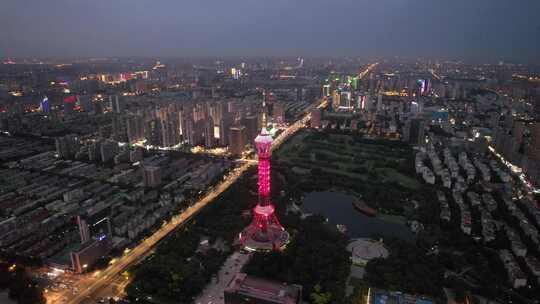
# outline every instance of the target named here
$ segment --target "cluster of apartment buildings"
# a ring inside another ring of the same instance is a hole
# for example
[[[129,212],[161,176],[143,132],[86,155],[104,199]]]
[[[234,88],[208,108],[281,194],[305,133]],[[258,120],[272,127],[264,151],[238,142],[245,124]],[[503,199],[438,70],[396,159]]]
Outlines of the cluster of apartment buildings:
[[[436,148],[431,144],[427,146],[426,152],[417,152],[415,159],[415,166],[417,174],[422,174],[422,177],[427,184],[435,184],[437,175],[445,188],[460,191],[465,191],[470,183],[476,180],[476,170],[464,151],[460,152],[458,158],[457,162],[449,148],[444,148],[442,152],[443,157],[443,161],[442,161]],[[433,171],[424,163],[426,158],[429,159]],[[464,176],[460,172],[460,166],[465,174]]]
[[[76,177],[100,181],[108,181],[114,183],[116,182],[135,185],[140,182],[141,178],[138,172],[138,167],[128,163],[113,168],[109,167],[99,166],[98,164],[74,160],[67,160],[59,159],[53,151],[48,151],[12,163],[8,163],[8,167],[19,167],[31,170],[38,170],[58,175]]]
[[[0,169],[0,245],[11,252],[24,256],[39,258],[56,267],[61,267],[77,272],[82,272],[100,257],[107,255],[112,248],[121,248],[137,240],[144,232],[165,220],[189,204],[191,195],[205,189],[233,165],[227,161],[193,157],[176,159],[158,154],[129,165],[123,170],[98,166],[94,164],[57,158],[54,152],[50,151],[9,163],[5,169]],[[117,184],[119,174],[132,175],[131,183]],[[150,167],[153,174],[147,173]]]
[[[72,225],[74,217],[81,211],[97,202],[106,201],[109,196],[118,191],[116,186],[95,181],[91,182],[82,179],[53,175],[43,171],[39,172],[32,171],[21,168],[1,169],[0,202],[3,217],[0,223],[0,245],[10,251],[22,255],[43,258],[50,257],[77,238],[76,227]]]
[[[528,218],[523,212],[517,205],[516,202],[506,197],[503,201],[507,209],[510,213],[517,221],[519,225],[525,236],[529,237],[535,245],[540,247],[540,242],[539,235],[538,231],[534,225],[530,222]]]
[[[10,137],[8,136],[3,136],[2,132],[0,132],[0,162],[2,162],[20,158],[38,153],[40,153],[51,150],[53,144],[48,144],[40,141],[36,141],[28,139]]]
[[[510,251],[506,249],[499,250],[499,256],[504,265],[508,275],[511,284],[513,288],[518,288],[526,286],[527,282],[526,276],[520,268],[517,262]]]
[[[241,98],[210,100],[189,99],[184,96],[168,96],[163,93],[160,97],[138,96],[133,96],[118,98],[111,104],[118,105],[103,119],[97,123],[98,129],[97,136],[91,136],[92,142],[81,147],[78,153],[59,153],[60,157],[67,158],[87,159],[87,154],[90,160],[96,159],[106,162],[112,161],[114,155],[123,152],[114,142],[135,144],[162,149],[168,149],[183,146],[201,146],[207,148],[227,148],[232,155],[240,155],[258,132],[261,120],[261,98],[256,94],[248,95]],[[309,104],[305,102],[295,102],[277,101],[275,96],[270,92],[264,96],[272,113],[272,120],[279,126],[287,121],[286,116],[293,116],[302,113]]]
[[[460,151],[456,160],[451,149],[447,147],[442,148],[443,161],[439,159],[439,154],[432,144],[427,144],[425,151],[417,152],[415,161],[416,171],[426,183],[432,184],[439,183],[450,191],[459,211],[460,217],[459,221],[460,229],[467,235],[472,235],[474,219],[471,212],[474,207],[480,216],[477,224],[481,226],[480,236],[474,236],[485,243],[490,243],[496,239],[498,231],[503,230],[509,242],[509,249],[499,250],[499,256],[507,272],[510,284],[516,289],[527,285],[527,275],[517,259],[523,259],[528,270],[538,279],[540,272],[540,264],[535,254],[527,251],[527,247],[522,237],[528,238],[536,247],[540,246],[538,230],[535,225],[540,225],[540,213],[533,202],[525,197],[512,199],[513,189],[511,175],[495,160],[484,161],[479,155],[470,159],[465,151]],[[492,195],[493,187],[502,190],[502,201],[506,211],[515,219],[515,228],[507,223],[494,219],[493,214],[498,211],[498,203]],[[440,207],[440,219],[447,222],[451,220],[452,213],[444,191],[438,190],[437,195]],[[481,194],[477,187],[470,188],[479,181]],[[496,185],[492,182],[494,177],[498,179]]]
[[[482,197],[474,191],[470,191],[466,193],[467,198],[472,206],[477,208],[480,214],[481,231],[484,243],[488,243],[496,239],[496,233],[499,229],[500,223],[495,221],[492,216],[491,212],[496,209],[496,203],[490,193],[483,193]]]

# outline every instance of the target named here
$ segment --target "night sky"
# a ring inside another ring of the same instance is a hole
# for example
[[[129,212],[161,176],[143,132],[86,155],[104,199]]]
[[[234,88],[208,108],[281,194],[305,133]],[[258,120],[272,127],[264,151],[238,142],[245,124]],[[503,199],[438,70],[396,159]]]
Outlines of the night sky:
[[[261,55],[288,56],[338,56],[345,55],[371,57],[376,56],[431,57],[463,59],[540,61],[540,0],[295,0],[0,0],[0,57],[61,56],[253,56]]]

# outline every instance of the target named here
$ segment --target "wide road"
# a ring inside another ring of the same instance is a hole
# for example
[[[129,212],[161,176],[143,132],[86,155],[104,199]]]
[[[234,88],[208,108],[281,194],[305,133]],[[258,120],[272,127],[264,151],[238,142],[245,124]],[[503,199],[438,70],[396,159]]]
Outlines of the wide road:
[[[62,295],[56,295],[55,299],[63,298],[67,300],[61,302],[72,304],[77,304],[82,302],[86,299],[93,298],[104,288],[118,281],[118,276],[132,265],[135,265],[150,255],[156,244],[177,228],[186,223],[203,209],[207,205],[213,201],[239,179],[256,162],[247,162],[233,170],[230,174],[226,176],[222,182],[215,187],[197,202],[167,222],[157,231],[121,257],[117,258],[115,262],[107,268],[91,275],[86,275],[77,283],[79,292],[75,295],[66,293]],[[302,118],[291,125],[276,137],[272,146],[272,150],[276,149],[288,139],[292,135],[305,126],[311,117],[311,109],[316,108],[324,108],[327,104],[327,100],[324,98],[307,108],[306,113]],[[362,78],[369,73],[377,64],[377,63],[368,66],[364,71],[359,74]]]

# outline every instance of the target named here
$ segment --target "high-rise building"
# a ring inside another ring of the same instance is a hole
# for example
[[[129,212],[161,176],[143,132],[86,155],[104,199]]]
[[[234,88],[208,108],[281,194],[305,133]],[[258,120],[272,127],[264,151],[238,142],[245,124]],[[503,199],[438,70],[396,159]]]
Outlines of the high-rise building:
[[[159,145],[163,147],[171,147],[178,144],[180,142],[179,125],[178,117],[175,115],[171,115],[172,108],[164,114],[160,120],[161,130],[160,143]]]
[[[71,114],[74,112],[77,99],[76,96],[69,96],[64,99],[64,114],[67,115]]]
[[[311,110],[311,117],[310,126],[313,128],[320,128],[321,124],[321,109],[316,108]]]
[[[90,240],[91,237],[90,232],[89,226],[86,220],[79,215],[78,217],[77,215],[77,222],[80,236],[81,242],[82,243],[84,243]]]
[[[130,115],[126,117],[126,130],[127,136],[129,143],[134,143],[144,139],[144,122],[142,117],[137,115]]]
[[[535,149],[538,150],[540,150],[540,124],[539,122],[535,122],[529,127],[530,133],[530,146]]]
[[[123,100],[120,96],[116,95],[111,95],[110,97],[109,95],[109,100],[111,108],[114,113],[122,113],[123,109]]]
[[[145,187],[156,187],[160,185],[161,183],[161,169],[159,166],[155,165],[146,165],[146,164],[142,166],[143,180]]]
[[[109,140],[105,140],[107,141],[102,142],[100,147],[100,151],[101,161],[104,163],[111,162],[118,151],[118,146],[117,142]]]
[[[204,137],[206,126],[206,119],[200,119],[194,123],[193,134],[193,145],[204,145],[205,141],[205,137]]]
[[[329,97],[331,94],[331,85],[329,84],[325,84],[324,86],[323,84],[323,89],[322,96],[325,97]]]
[[[74,250],[70,252],[71,266],[71,270],[77,273],[83,273],[89,269],[91,269],[91,266],[96,263],[98,259],[106,255],[110,252],[112,245],[108,238],[98,240],[91,240],[83,244],[81,244]]]
[[[219,144],[222,146],[228,146],[229,144],[229,139],[230,129],[233,124],[233,116],[231,113],[227,112],[223,112],[223,115],[221,121],[220,119],[219,128]]]
[[[383,103],[382,94],[380,93],[378,94],[377,103],[377,112],[381,112],[383,109]]]
[[[56,152],[60,158],[68,159],[73,158],[78,151],[79,151],[80,145],[78,137],[72,134],[61,137],[55,138]]]
[[[124,142],[128,141],[126,120],[124,116],[119,114],[115,114],[112,118],[112,139],[113,139],[119,142]]]
[[[101,148],[100,150],[101,142],[102,141],[98,140],[93,142],[88,145],[88,157],[89,161],[93,162],[97,162],[99,160],[100,154]]]
[[[275,123],[281,124],[285,122],[285,107],[283,103],[281,102],[277,102],[273,104],[273,119]]]
[[[112,247],[112,231],[109,217],[111,212],[110,207],[104,204],[96,204],[83,212],[77,216],[77,223],[79,230],[81,241],[80,245],[70,253],[73,271],[77,273],[81,273],[85,271],[101,257],[109,253]]]
[[[205,139],[205,146],[206,148],[210,148],[214,147],[215,143],[215,139],[214,124],[213,119],[210,117],[206,122],[204,135]]]
[[[161,142],[162,128],[161,121],[158,119],[153,119],[148,122],[146,127],[145,130],[145,137],[149,145],[158,146],[160,146]]]
[[[254,138],[257,136],[259,123],[258,122],[258,116],[256,115],[248,115],[250,116],[246,116],[243,120],[243,124],[246,128],[246,134],[247,138]]]
[[[341,101],[340,103],[341,96],[340,92],[337,90],[336,89],[333,93],[332,98],[332,109],[334,109],[335,110],[339,108]]]
[[[373,102],[370,94],[366,94],[364,101],[364,108],[363,108],[366,112],[370,112],[373,108]]]
[[[104,111],[104,105],[102,101],[98,100],[93,105],[94,109],[94,113],[97,114],[102,114]]]
[[[342,91],[341,94],[340,98],[339,107],[341,109],[349,110],[352,109],[351,104],[351,92],[347,91]]]
[[[49,100],[47,96],[45,96],[41,102],[40,105],[40,111],[47,114],[48,113],[50,112],[50,104]]]
[[[234,126],[230,128],[229,139],[229,152],[233,155],[237,156],[241,155],[244,150],[246,143],[246,130],[245,126],[239,125],[241,126]]]
[[[404,127],[403,134],[403,139],[411,144],[416,145],[423,145],[425,142],[425,134],[424,127],[425,129],[425,124],[424,120],[415,118],[416,119],[411,119],[407,121]]]
[[[195,146],[196,144],[195,131],[195,123],[191,116],[187,116],[184,121],[183,138],[190,145]]]
[[[93,239],[103,239],[108,237],[112,237],[112,231],[110,222],[109,218],[110,212],[110,208],[103,205],[96,205],[96,207],[93,207],[88,210],[77,216],[77,225],[78,225],[81,243],[85,243]]]
[[[253,219],[251,224],[243,230],[239,236],[240,242],[246,250],[255,251],[261,251],[280,250],[284,248],[289,240],[289,235],[281,225],[276,217],[274,205],[270,201],[270,179],[271,175],[270,166],[270,159],[273,140],[266,128],[266,119],[263,112],[263,125],[260,133],[255,139],[255,144],[257,148],[258,160],[258,203],[253,210]]]
[[[89,113],[94,111],[94,106],[92,100],[92,96],[90,95],[80,95],[82,96],[78,96],[78,98],[80,105],[82,111]]]
[[[227,103],[227,110],[229,113],[233,113],[237,111],[237,102],[234,100],[232,100]]]

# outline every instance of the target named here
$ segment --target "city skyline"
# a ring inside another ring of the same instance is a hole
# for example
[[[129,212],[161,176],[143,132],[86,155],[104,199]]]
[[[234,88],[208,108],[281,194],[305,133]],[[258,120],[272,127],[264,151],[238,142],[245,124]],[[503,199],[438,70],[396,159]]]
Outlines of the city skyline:
[[[271,303],[275,304],[480,303],[540,304],[540,29],[538,0],[421,1],[417,0],[230,0],[93,0],[0,0],[0,267],[0,302],[17,304],[157,304],[161,303],[224,304]]]
[[[388,0],[375,2],[342,0],[338,1],[276,1],[269,3],[240,1],[224,3],[217,1],[203,3],[162,1],[96,1],[89,3],[58,0],[44,3],[36,1],[4,1],[0,6],[2,13],[0,39],[5,42],[0,53],[0,57],[97,57],[162,56],[166,57],[203,56],[374,56],[426,57],[471,60],[517,60],[523,62],[539,62],[540,44],[540,26],[534,18],[540,6],[537,1],[523,1],[518,5],[508,0],[466,2],[462,0],[442,3]]]

